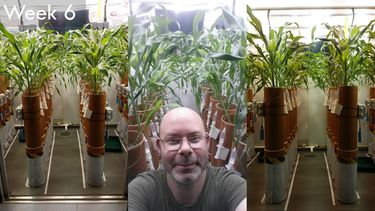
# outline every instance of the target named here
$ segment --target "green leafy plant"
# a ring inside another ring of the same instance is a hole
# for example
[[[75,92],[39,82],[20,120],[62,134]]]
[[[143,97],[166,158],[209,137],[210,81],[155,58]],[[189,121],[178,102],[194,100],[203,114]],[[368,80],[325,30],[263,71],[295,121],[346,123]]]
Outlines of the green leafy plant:
[[[54,59],[52,52],[57,48],[57,43],[55,38],[51,31],[39,30],[32,32],[25,32],[15,35],[11,33],[0,22],[0,30],[4,38],[4,48],[8,50],[3,53],[5,60],[5,69],[1,70],[7,72],[13,81],[16,88],[16,95],[21,91],[27,94],[31,94],[36,91],[39,91],[42,86],[49,80],[54,73],[55,68],[52,64]]]
[[[293,25],[299,26],[295,23],[287,23],[276,30],[269,28],[269,34],[267,37],[263,30],[261,22],[256,17],[248,5],[247,10],[248,15],[250,18],[249,22],[255,31],[247,33],[247,39],[250,44],[251,49],[248,54],[248,60],[251,64],[249,66],[253,72],[254,70],[259,78],[257,84],[257,92],[264,87],[297,87],[307,83],[307,74],[304,70],[306,69],[305,54],[306,45],[301,42],[302,36],[298,35],[296,36],[287,28]]]
[[[367,83],[371,86],[375,86],[375,48],[373,44],[373,42],[375,38],[375,33],[373,30],[374,25],[372,20],[369,24],[368,29],[368,40],[366,41],[363,40],[361,43],[361,48],[363,51],[364,61],[364,65],[363,74]]]
[[[108,29],[98,30],[90,29],[85,27],[80,31],[73,31],[73,42],[72,53],[78,55],[74,60],[80,77],[86,81],[90,86],[93,94],[97,94],[102,92],[103,83],[107,82],[107,86],[111,84],[113,68],[110,65],[110,61],[111,57],[109,56],[108,47],[111,39],[117,35],[123,28],[121,27],[113,31]]]
[[[114,35],[110,41],[109,48],[110,59],[109,60],[109,65],[116,70],[122,80],[124,78],[129,74],[129,67],[128,46],[128,26],[126,25],[122,25],[121,24],[119,33],[117,33],[115,37]]]
[[[326,73],[322,76],[331,77],[327,82],[328,82],[330,86],[347,86],[354,85],[358,81],[360,76],[363,72],[364,66],[363,66],[365,57],[361,48],[362,37],[366,32],[372,23],[371,21],[367,26],[354,26],[349,28],[345,28],[340,26],[331,26],[327,24],[324,24],[328,31],[325,39],[321,39],[324,41],[323,47],[324,51],[322,52],[326,57],[328,65],[324,66],[328,69],[325,69]]]
[[[140,136],[144,130],[151,122],[163,105],[164,100],[167,90],[174,94],[174,90],[169,84],[176,79],[171,73],[170,75],[166,64],[170,51],[167,45],[171,42],[162,42],[166,40],[166,35],[162,34],[162,32],[168,22],[163,17],[155,17],[148,21],[140,21],[136,15],[129,17],[129,41],[128,54],[130,57],[129,89],[128,96],[129,112],[134,122],[129,123],[138,125],[138,136]],[[146,5],[145,8],[140,7],[140,11],[136,12],[136,14],[141,14],[154,8]],[[145,126],[142,128],[143,122]]]

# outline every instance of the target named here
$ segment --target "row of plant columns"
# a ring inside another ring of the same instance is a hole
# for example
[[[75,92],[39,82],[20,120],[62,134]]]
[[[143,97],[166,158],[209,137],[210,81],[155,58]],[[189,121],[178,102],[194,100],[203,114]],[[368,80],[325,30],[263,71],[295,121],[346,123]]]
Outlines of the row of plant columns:
[[[300,100],[297,93],[297,89],[273,88],[264,88],[264,102],[262,107],[258,107],[258,114],[263,114],[265,121],[265,146],[264,150],[265,160],[265,172],[266,182],[265,199],[267,203],[278,203],[284,201],[286,198],[290,180],[292,176],[294,166],[296,161],[297,153],[297,143],[296,139],[297,127],[297,109],[300,104]]]
[[[27,158],[27,175],[29,187],[41,187],[45,182],[46,178],[47,164],[49,159],[53,135],[53,127],[51,123],[52,113],[52,95],[53,97],[52,81],[50,81],[40,90],[34,90],[30,92],[24,92],[21,97],[22,101],[22,119],[24,124],[25,142],[25,146]]]
[[[212,91],[208,88],[203,88],[203,92],[201,110],[201,116],[205,125],[206,129],[209,133],[209,157],[211,165],[219,167],[225,167],[228,169],[233,170],[239,174],[246,176],[245,169],[241,161],[241,156],[246,150],[246,142],[242,141],[238,141],[236,146],[235,138],[238,131],[235,130],[234,120],[238,107],[236,104],[230,104],[229,108],[225,109],[218,99],[213,98]],[[242,139],[246,139],[245,135]],[[227,97],[222,96],[223,99]]]
[[[336,197],[340,202],[347,203],[353,203],[358,200],[357,195],[357,135],[358,119],[357,112],[358,90],[357,86],[341,86],[337,88],[331,88],[328,90],[326,102],[327,112],[327,132],[329,143],[327,143],[327,150],[328,160],[331,167],[332,177],[337,193]]]
[[[85,159],[85,164],[87,175],[87,183],[92,186],[102,186],[104,183],[103,168],[104,170],[104,158],[105,148],[104,141],[106,110],[106,93],[104,92],[97,94],[92,93],[89,85],[86,82],[82,81],[80,83],[80,105],[81,131],[83,135],[83,140],[80,142],[83,143],[83,151]]]
[[[14,115],[13,104],[13,100],[12,91],[9,87],[8,81],[10,80],[4,77],[5,76],[0,76],[0,138],[1,142],[0,142],[2,149],[2,155],[5,156],[5,153],[8,149],[13,140],[15,135],[16,135],[16,131],[13,125],[14,125],[14,120],[13,113]]]

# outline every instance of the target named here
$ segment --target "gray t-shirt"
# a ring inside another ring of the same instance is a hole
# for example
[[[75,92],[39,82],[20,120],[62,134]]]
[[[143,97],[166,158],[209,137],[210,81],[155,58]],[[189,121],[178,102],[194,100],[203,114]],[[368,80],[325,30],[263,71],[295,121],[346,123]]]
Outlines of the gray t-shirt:
[[[187,207],[177,202],[167,184],[166,177],[166,172],[162,170],[151,171],[145,172],[139,175],[129,184],[128,195],[128,211],[178,211],[183,210],[206,211],[234,211],[239,204],[246,196],[246,181],[239,176],[223,168],[219,168],[208,166],[207,168],[207,175],[204,187],[196,203]]]

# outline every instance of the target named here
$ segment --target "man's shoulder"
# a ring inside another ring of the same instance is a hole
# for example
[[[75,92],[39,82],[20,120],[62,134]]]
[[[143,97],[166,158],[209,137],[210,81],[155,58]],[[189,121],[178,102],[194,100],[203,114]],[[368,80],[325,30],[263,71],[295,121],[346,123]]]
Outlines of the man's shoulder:
[[[132,188],[130,187],[140,185],[144,186],[148,184],[151,185],[155,185],[158,183],[160,183],[162,178],[163,172],[162,170],[149,170],[151,171],[146,171],[139,174],[129,183],[129,188]]]
[[[225,169],[227,168],[221,167],[217,167],[211,166],[209,165],[207,169],[210,173],[211,177],[220,178],[228,178],[237,179],[241,181],[246,181],[242,177],[236,174],[232,171]]]

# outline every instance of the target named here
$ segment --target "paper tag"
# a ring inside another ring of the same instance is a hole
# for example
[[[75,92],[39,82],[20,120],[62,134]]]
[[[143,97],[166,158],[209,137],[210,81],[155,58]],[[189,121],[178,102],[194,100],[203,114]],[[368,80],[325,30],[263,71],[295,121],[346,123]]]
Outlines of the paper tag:
[[[327,106],[328,104],[328,96],[329,92],[327,90],[325,93],[324,106]]]
[[[333,114],[335,114],[336,104],[333,100],[330,107],[330,112]]]
[[[200,107],[201,114],[203,111],[204,107],[204,103],[207,97],[208,93],[206,92],[204,92],[202,100]]]
[[[226,133],[226,129],[225,127],[223,131],[221,131],[219,141],[219,145],[222,146],[224,142],[224,140]]]
[[[91,117],[92,112],[89,108],[85,108],[84,111],[84,117],[90,119]]]
[[[80,92],[80,87],[78,83],[77,88],[77,94],[81,93]]]
[[[152,134],[153,137],[157,137],[156,129],[155,126],[156,128],[155,123],[151,123],[150,126],[150,127]]]
[[[287,114],[288,112],[288,104],[286,98],[286,94],[284,91],[284,114]]]
[[[202,114],[204,107],[204,103],[203,101],[200,105],[200,111]]]
[[[288,111],[292,111],[293,109],[293,105],[292,107],[291,101],[288,101]]]
[[[40,110],[40,115],[43,116],[44,116],[44,112],[42,108]]]
[[[341,104],[337,103],[335,109],[335,113],[338,115],[340,115],[342,111],[343,107]]]
[[[84,107],[88,107],[88,103],[89,99],[87,98],[85,98],[83,103]]]
[[[212,126],[209,134],[209,137],[215,139],[215,141],[220,133],[220,130],[214,126]]]
[[[224,147],[219,147],[219,145],[216,146],[218,147],[215,157],[215,159],[221,160],[225,160],[226,159],[228,154],[230,150]]]
[[[46,101],[45,99],[42,103],[43,105],[43,109],[48,109],[48,106]]]

